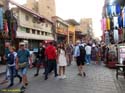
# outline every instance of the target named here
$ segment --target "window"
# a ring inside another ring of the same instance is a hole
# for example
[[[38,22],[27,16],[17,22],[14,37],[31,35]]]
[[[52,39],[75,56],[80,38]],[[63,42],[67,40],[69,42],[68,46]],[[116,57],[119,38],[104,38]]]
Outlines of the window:
[[[48,24],[46,22],[46,27],[48,27]]]
[[[44,35],[44,32],[41,32],[41,35]]]
[[[47,36],[47,34],[49,33],[45,32],[45,36]]]
[[[37,31],[37,34],[40,35],[40,31]]]
[[[25,15],[26,22],[27,21],[29,20],[29,16],[27,15]]]
[[[30,33],[30,29],[28,28],[26,28],[26,33]]]
[[[36,20],[33,16],[32,22],[35,23],[36,23]]]
[[[33,28],[32,30],[32,34],[35,34],[35,30]]]

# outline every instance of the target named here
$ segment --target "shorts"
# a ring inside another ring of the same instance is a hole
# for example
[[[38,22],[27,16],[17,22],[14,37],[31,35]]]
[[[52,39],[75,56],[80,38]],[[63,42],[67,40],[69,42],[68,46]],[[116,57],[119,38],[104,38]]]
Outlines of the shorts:
[[[84,65],[84,57],[83,59],[80,57],[76,57],[76,60],[77,66]]]
[[[27,67],[21,68],[20,71],[21,71],[21,75],[26,75],[28,70],[28,65]]]

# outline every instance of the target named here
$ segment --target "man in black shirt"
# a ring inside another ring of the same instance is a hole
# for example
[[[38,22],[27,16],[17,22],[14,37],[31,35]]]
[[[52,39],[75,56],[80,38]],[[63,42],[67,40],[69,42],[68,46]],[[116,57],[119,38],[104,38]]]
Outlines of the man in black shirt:
[[[41,65],[45,60],[45,55],[44,51],[45,53],[45,48],[44,48],[42,43],[40,43],[40,47],[38,49],[37,62],[37,67],[36,74],[33,76],[38,76],[39,74],[39,70]]]

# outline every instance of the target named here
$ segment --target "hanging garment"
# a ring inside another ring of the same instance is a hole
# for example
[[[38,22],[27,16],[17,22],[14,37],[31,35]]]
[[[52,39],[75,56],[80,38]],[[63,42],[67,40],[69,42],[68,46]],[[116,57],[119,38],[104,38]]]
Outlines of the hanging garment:
[[[119,27],[118,24],[118,17],[113,17],[114,27],[114,28],[117,27],[118,28]]]
[[[106,24],[107,30],[110,30],[110,20],[109,16],[106,20]]]
[[[3,29],[3,10],[4,9],[0,8],[0,31],[4,30]]]
[[[16,32],[18,27],[17,20],[14,16],[13,16],[11,24],[12,28],[11,27],[12,35],[12,39],[15,39],[16,37]]]
[[[121,15],[119,15],[118,18],[118,22],[119,28],[123,27],[123,19]]]
[[[104,28],[104,30],[107,30],[106,19],[105,17],[103,20]]]
[[[119,40],[120,42],[123,41],[123,33],[122,28],[119,28],[118,31],[119,36]]]
[[[114,29],[114,39],[115,43],[118,43],[119,42],[119,38],[118,29]]]
[[[117,6],[113,5],[111,7],[112,16],[115,16],[116,14],[116,7]]]
[[[117,15],[121,13],[121,9],[120,4],[116,4],[116,13]]]
[[[125,6],[123,9],[123,27],[125,27]]]
[[[107,46],[110,42],[109,33],[107,30],[105,33],[105,43]]]
[[[112,14],[111,9],[111,5],[107,5],[107,9],[106,9],[108,16],[111,16]]]
[[[101,28],[103,32],[104,30],[104,19],[102,19],[101,22]]]
[[[8,29],[9,33],[8,31],[9,37],[11,37],[11,30],[12,26],[11,25],[12,13],[10,10],[6,10],[5,13],[5,18],[7,19]]]
[[[4,27],[5,37],[8,38],[8,25],[7,20],[4,20]]]
[[[114,28],[113,18],[111,16],[110,21],[110,29],[113,30]]]

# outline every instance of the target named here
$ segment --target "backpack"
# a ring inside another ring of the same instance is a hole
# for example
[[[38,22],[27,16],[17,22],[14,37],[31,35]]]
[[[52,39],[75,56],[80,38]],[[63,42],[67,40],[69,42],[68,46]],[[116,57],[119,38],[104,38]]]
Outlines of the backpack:
[[[81,46],[79,46],[80,54],[80,56],[85,56],[86,54],[85,47]]]
[[[15,60],[14,54],[12,53],[11,52],[8,56],[8,58],[7,63],[11,65],[14,64]]]

